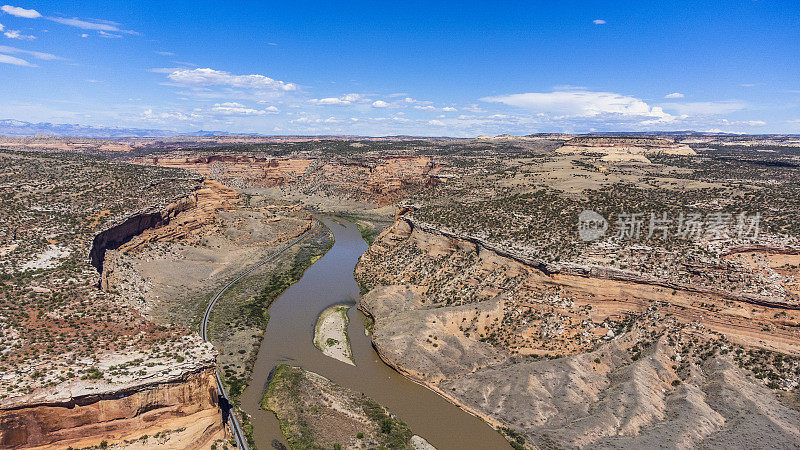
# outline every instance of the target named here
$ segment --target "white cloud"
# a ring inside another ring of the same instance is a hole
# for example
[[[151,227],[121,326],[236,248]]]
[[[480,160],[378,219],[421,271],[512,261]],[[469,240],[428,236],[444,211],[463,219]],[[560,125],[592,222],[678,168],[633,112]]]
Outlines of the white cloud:
[[[443,126],[447,125],[443,122],[439,120],[433,119],[435,120],[430,120],[427,122],[429,125],[438,126]]]
[[[660,105],[664,108],[677,111],[679,114],[692,115],[718,115],[738,111],[745,109],[747,105],[745,103],[733,101],[727,101],[725,102],[699,102],[677,103],[667,103]]]
[[[594,24],[599,25],[605,24],[607,23],[606,20],[602,19],[596,19],[592,21]]]
[[[31,67],[35,67],[35,65],[28,62],[28,61],[8,55],[0,54],[0,63],[12,64],[13,65]]]
[[[347,106],[356,103],[362,103],[369,102],[371,99],[366,98],[361,94],[352,93],[337,97],[332,97],[317,99],[310,99],[309,103],[316,105],[327,106]]]
[[[161,68],[154,68],[148,69],[149,72],[165,74],[172,74],[172,73],[180,70],[184,70],[183,68],[175,67],[163,67]]]
[[[373,107],[378,108],[385,108],[389,106],[390,106],[389,103],[386,102],[381,100],[378,100],[372,103],[372,105]]]
[[[40,13],[35,10],[31,9],[26,9],[19,7],[9,5],[0,6],[0,10],[6,13],[14,16],[33,19],[43,17]]]
[[[306,117],[301,117],[297,119],[291,120],[290,123],[302,123],[309,124],[332,123],[340,123],[345,122],[332,116],[325,119],[321,118],[314,118],[314,119]]]
[[[25,50],[14,47],[0,45],[0,53],[15,54],[25,54],[30,55],[38,59],[43,60],[60,60],[63,59],[57,56],[47,53],[32,51]]]
[[[672,99],[675,98],[683,98],[685,97],[684,94],[678,92],[674,92],[674,93],[667,94],[664,98]]]
[[[35,36],[22,34],[20,31],[16,30],[9,30],[4,33],[4,35],[8,38],[12,39],[27,40],[32,40],[36,38]]]
[[[457,111],[457,109],[453,107],[446,107],[442,108],[442,111],[449,112],[453,112]]]
[[[592,117],[604,115],[614,115],[633,118],[654,118],[660,121],[667,121],[673,118],[664,112],[661,107],[652,107],[640,99],[610,92],[574,91],[557,91],[546,93],[527,93],[481,98],[482,101],[501,103],[526,109],[536,113],[562,115],[568,117]]]
[[[174,54],[173,52],[165,51],[156,51],[153,53],[163,56],[174,56]]]
[[[5,27],[3,24],[0,24],[0,31],[3,31]]]
[[[99,36],[105,38],[122,38],[122,36],[118,34],[110,33],[101,30],[97,32]]]
[[[421,105],[416,105],[415,104],[414,109],[421,110],[435,110],[435,107],[434,107],[430,105],[420,106]]]
[[[139,118],[146,120],[159,122],[176,120],[183,121],[188,121],[201,119],[202,116],[193,113],[171,112],[154,113],[152,109],[146,109]]]
[[[138,34],[137,32],[130,30],[123,30],[119,28],[119,24],[115,22],[102,20],[87,20],[76,18],[47,17],[47,19],[58,23],[87,30],[95,30],[101,32],[112,32],[130,34]]]
[[[297,85],[280,81],[261,75],[256,74],[246,75],[235,75],[228,72],[216,70],[208,68],[200,68],[189,70],[177,70],[169,74],[168,78],[175,83],[192,87],[225,86],[262,90],[289,91],[293,91],[298,89]]]
[[[560,85],[556,85],[552,87],[553,92],[554,91],[564,91],[579,90],[583,91],[588,90],[588,88],[584,86],[573,85],[567,84],[562,84]]]
[[[762,126],[766,125],[766,122],[765,121],[757,120],[752,120],[745,122],[746,125],[753,126]]]
[[[226,102],[224,103],[215,104],[212,110],[215,113],[224,115],[239,116],[249,116],[258,115],[275,114],[279,112],[275,106],[270,106],[262,110],[255,109],[246,107],[242,104],[234,102]]]
[[[408,104],[429,105],[433,104],[433,102],[429,101],[423,101],[408,97],[405,97],[403,101]]]

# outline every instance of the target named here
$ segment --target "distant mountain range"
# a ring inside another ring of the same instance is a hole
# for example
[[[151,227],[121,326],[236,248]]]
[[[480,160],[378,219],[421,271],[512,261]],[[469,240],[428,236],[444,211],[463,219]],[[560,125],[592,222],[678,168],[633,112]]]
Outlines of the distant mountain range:
[[[231,133],[219,131],[199,131],[188,133],[179,133],[175,131],[158,129],[123,128],[117,127],[98,127],[76,124],[56,124],[47,122],[33,123],[10,119],[0,120],[0,135],[13,136],[23,136],[48,135],[66,137],[109,138],[136,137],[171,137],[180,135],[191,136],[209,136],[230,135]]]
[[[254,133],[234,133],[222,131],[207,131],[203,130],[181,133],[171,130],[111,127],[100,127],[76,124],[57,124],[46,122],[34,123],[11,119],[0,119],[0,135],[20,137],[42,135],[65,137],[104,138],[165,138],[179,136],[206,137],[215,136],[270,136]],[[525,137],[549,137],[586,134],[591,135],[644,136],[671,136],[675,137],[702,136],[736,136],[741,134],[716,132],[700,132],[689,130],[683,131],[610,132],[574,133],[533,133]],[[319,135],[314,138],[356,139],[368,137],[355,135]],[[396,135],[392,136],[369,137],[373,139],[396,139],[401,140],[418,139],[418,136]],[[799,136],[795,135],[769,134],[767,135],[749,135],[752,136]],[[281,136],[285,138],[294,136]],[[514,137],[508,135],[501,136]]]

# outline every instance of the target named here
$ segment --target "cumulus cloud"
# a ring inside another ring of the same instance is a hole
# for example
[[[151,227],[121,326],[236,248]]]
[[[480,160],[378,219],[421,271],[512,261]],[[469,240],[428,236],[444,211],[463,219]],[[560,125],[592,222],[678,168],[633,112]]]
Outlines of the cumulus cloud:
[[[414,109],[421,110],[435,110],[435,107],[428,105],[420,106],[422,105],[416,105],[415,104]]]
[[[0,24],[0,31],[3,31],[5,27],[4,26],[3,24]]]
[[[606,20],[602,19],[596,19],[592,21],[594,24],[599,25],[605,24],[607,23]]]
[[[332,97],[316,99],[310,99],[308,103],[324,106],[346,106],[358,103],[368,102],[371,100],[366,98],[361,94],[352,93],[337,97]]]
[[[279,112],[275,106],[270,106],[262,110],[249,108],[242,104],[234,102],[227,102],[223,103],[215,104],[212,110],[215,113],[224,115],[239,116],[251,116],[258,115],[275,114]]]
[[[372,103],[373,108],[374,107],[379,108],[385,108],[389,106],[390,106],[389,103],[386,102],[381,100],[378,100]]]
[[[35,36],[22,34],[20,31],[16,30],[9,30],[4,33],[4,35],[8,38],[12,39],[27,40],[32,40],[36,38]]]
[[[62,58],[52,54],[40,52],[24,50],[15,47],[0,45],[0,53],[13,54],[24,54],[32,56],[37,59],[44,60],[61,60]]]
[[[23,59],[3,54],[0,54],[0,63],[10,64],[19,66],[34,67],[36,66]]]
[[[672,99],[677,98],[684,98],[684,94],[678,92],[674,92],[674,93],[667,94],[664,98]]]
[[[273,79],[259,74],[243,75],[237,75],[224,71],[216,70],[208,68],[200,68],[189,70],[177,70],[169,74],[168,78],[173,82],[181,85],[193,87],[226,86],[249,89],[283,91],[293,91],[298,89],[297,85]]]
[[[453,107],[446,107],[442,108],[442,111],[449,112],[453,112],[457,111],[457,109]]]
[[[681,114],[688,115],[699,115],[703,116],[710,115],[717,115],[729,113],[745,109],[747,105],[745,103],[733,101],[727,101],[725,102],[698,102],[676,103],[668,103],[662,104],[662,107],[670,110],[674,110]]]
[[[3,12],[14,16],[33,19],[43,17],[40,13],[35,10],[31,9],[26,9],[19,7],[9,5],[5,5],[0,8]]]
[[[659,107],[652,107],[640,99],[620,94],[608,92],[576,91],[556,91],[543,93],[525,93],[483,98],[480,100],[488,102],[501,103],[526,109],[536,113],[562,115],[568,117],[592,117],[604,115],[614,115],[635,118],[650,118],[664,121],[673,118]]]

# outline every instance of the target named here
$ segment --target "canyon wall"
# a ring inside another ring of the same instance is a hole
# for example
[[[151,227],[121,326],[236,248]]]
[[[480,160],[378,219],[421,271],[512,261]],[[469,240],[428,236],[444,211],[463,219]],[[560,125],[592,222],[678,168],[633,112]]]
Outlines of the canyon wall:
[[[115,249],[147,229],[157,227],[163,225],[165,221],[160,212],[138,214],[130,217],[122,223],[107,229],[99,233],[94,237],[89,257],[92,265],[102,274],[103,270],[103,264],[106,251]]]
[[[315,157],[298,156],[282,157],[269,157],[252,155],[190,154],[171,154],[166,156],[134,158],[133,163],[186,169],[238,188],[265,188],[280,187],[303,193],[370,201],[379,206],[390,205],[402,198],[411,190],[432,185],[442,181],[439,175],[443,166],[432,157],[422,156],[365,156],[353,158],[335,156]]]
[[[135,250],[149,243],[186,237],[189,233],[214,222],[217,210],[231,210],[239,200],[236,191],[213,180],[204,180],[201,186],[193,193],[159,209],[146,211],[133,215],[120,224],[112,226],[96,235],[93,240],[89,256],[91,263],[102,276],[105,255],[108,250]]]
[[[118,390],[107,390],[101,393],[54,399],[48,399],[0,406],[0,449],[30,448],[65,448],[69,446],[77,448],[98,445],[103,441],[116,443],[137,440],[144,435],[159,433],[173,436],[176,442],[172,442],[170,448],[200,448],[225,437],[223,418],[218,402],[213,365],[206,365],[198,371],[182,374],[164,382],[147,383]]]
[[[778,304],[756,304],[697,290],[662,286],[591,271],[543,271],[475,239],[463,239],[400,216],[393,226],[381,235],[362,258],[356,269],[356,279],[371,291],[361,298],[359,308],[375,319],[372,341],[382,360],[495,426],[515,429],[532,445],[570,447],[749,446],[756,437],[766,447],[796,446],[800,441],[800,413],[781,401],[773,389],[796,389],[795,365],[782,372],[773,365],[763,371],[771,377],[754,377],[751,362],[778,352],[791,361],[800,356],[799,312]]]

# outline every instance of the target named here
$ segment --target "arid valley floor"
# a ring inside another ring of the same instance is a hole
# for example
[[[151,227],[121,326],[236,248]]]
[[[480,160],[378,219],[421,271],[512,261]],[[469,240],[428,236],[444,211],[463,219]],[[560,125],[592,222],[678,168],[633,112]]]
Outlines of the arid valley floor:
[[[513,448],[795,448],[800,446],[800,136],[689,133],[647,134],[483,136],[474,139],[307,137],[262,138],[254,136],[92,139],[39,136],[0,138],[0,448],[234,448],[237,443],[227,415],[236,414],[253,449],[253,425],[240,404],[261,345],[288,345],[265,341],[270,305],[334,245],[333,233],[317,219],[323,215],[355,222],[369,246],[353,272],[362,294],[356,306],[366,316],[375,352],[384,363],[494,427]],[[261,406],[278,417],[287,444],[294,448],[432,448],[386,406],[291,363],[275,368]],[[345,310],[328,324],[317,346],[349,364]],[[293,245],[234,284],[220,296],[208,318],[208,343],[198,334],[208,302],[233,279],[296,239]],[[218,397],[215,372],[219,371],[232,408]]]

